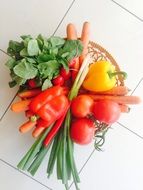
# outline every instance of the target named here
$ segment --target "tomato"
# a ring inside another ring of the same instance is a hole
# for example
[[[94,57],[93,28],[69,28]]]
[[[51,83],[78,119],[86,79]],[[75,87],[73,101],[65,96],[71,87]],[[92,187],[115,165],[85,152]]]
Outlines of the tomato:
[[[76,58],[72,59],[69,63],[69,67],[72,67],[70,68],[74,67],[74,66],[76,62]]]
[[[64,83],[64,78],[63,77],[59,75],[60,76],[58,76],[52,80],[53,85],[57,86],[56,85],[62,86]]]
[[[111,124],[115,122],[119,119],[121,111],[119,106],[118,103],[115,102],[110,100],[100,100],[96,102],[93,107],[93,114],[95,117],[95,118],[101,122],[108,123],[106,124]]]
[[[70,78],[71,74],[71,72],[70,71],[66,71],[63,67],[60,71],[60,75],[66,80],[68,80]]]
[[[79,118],[88,116],[91,112],[94,102],[92,98],[87,95],[80,95],[76,97],[72,102],[71,107],[71,111],[74,116]]]
[[[95,125],[94,125],[93,121],[87,118],[80,118],[82,119],[78,119],[72,123],[70,132],[71,138],[74,142],[78,144],[83,145],[89,144],[92,140],[94,136],[95,129]]]

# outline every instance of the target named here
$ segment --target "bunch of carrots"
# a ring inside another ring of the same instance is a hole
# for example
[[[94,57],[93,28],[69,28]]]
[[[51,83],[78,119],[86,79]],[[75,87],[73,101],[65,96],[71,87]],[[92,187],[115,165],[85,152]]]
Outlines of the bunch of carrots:
[[[43,91],[38,87],[34,87],[18,93],[17,95],[20,99],[19,101],[12,104],[11,109],[15,113],[24,112],[28,120],[18,128],[21,133],[25,133],[33,129],[32,136],[38,139],[34,144],[18,165],[18,168],[29,171],[33,175],[35,174],[45,156],[48,151],[50,146],[52,146],[51,152],[48,164],[47,173],[49,177],[52,174],[55,163],[57,160],[57,178],[62,180],[62,183],[65,184],[65,188],[69,190],[68,182],[72,174],[76,189],[79,189],[77,184],[80,180],[76,167],[73,153],[74,149],[73,142],[84,145],[89,143],[101,133],[104,135],[110,125],[118,119],[121,113],[128,113],[130,109],[129,105],[140,103],[140,98],[136,96],[132,96],[128,95],[130,89],[125,86],[118,86],[114,85],[113,88],[103,91],[91,91],[83,87],[82,85],[90,70],[91,59],[88,53],[88,47],[90,36],[90,23],[84,22],[82,30],[81,37],[80,39],[83,45],[83,50],[80,57],[75,57],[69,64],[69,71],[60,72],[59,77],[64,77],[66,82],[57,84],[57,80],[53,81],[53,86]],[[77,40],[78,38],[76,29],[73,24],[68,24],[67,29],[67,40]],[[100,149],[98,143],[96,143],[94,148]]]

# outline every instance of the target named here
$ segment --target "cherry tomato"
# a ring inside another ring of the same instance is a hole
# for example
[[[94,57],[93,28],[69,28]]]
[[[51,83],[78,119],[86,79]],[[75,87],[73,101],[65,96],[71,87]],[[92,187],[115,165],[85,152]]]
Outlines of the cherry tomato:
[[[72,68],[75,64],[76,62],[76,58],[72,59],[69,63],[69,67],[71,67]]]
[[[70,71],[66,71],[63,67],[60,71],[60,75],[66,80],[68,80],[70,78],[71,74],[71,72]]]
[[[93,107],[93,111],[92,111],[94,116],[95,116],[96,119],[102,122],[109,124],[111,124],[115,122],[119,119],[121,111],[119,106],[118,103],[115,102],[110,100],[100,100],[96,102]]]
[[[82,145],[89,144],[92,140],[94,136],[95,129],[95,125],[94,125],[93,121],[87,118],[80,118],[82,119],[78,119],[72,123],[70,132],[71,138],[75,143]]]
[[[76,97],[72,102],[71,107],[71,111],[74,116],[79,118],[84,117],[85,117],[91,113],[94,102],[92,98],[87,95],[80,95]]]
[[[28,80],[28,83],[29,87],[34,88],[38,87],[37,86],[35,79],[32,79]]]
[[[64,83],[64,78],[60,75],[58,76],[52,80],[53,85],[57,86],[56,85],[62,86]]]

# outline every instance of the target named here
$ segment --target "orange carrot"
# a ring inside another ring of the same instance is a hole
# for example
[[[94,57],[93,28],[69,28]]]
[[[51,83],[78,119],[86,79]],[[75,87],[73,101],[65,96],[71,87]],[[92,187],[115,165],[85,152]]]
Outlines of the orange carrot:
[[[32,129],[36,124],[36,121],[34,121],[34,122],[30,120],[28,121],[22,125],[20,126],[19,130],[21,133],[25,133]]]
[[[30,98],[35,96],[41,93],[41,91],[38,87],[37,89],[33,89],[24,91],[23,92],[19,92],[18,95],[20,98]]]
[[[32,135],[35,139],[36,138],[40,135],[41,135],[41,134],[45,129],[45,127],[36,127],[33,132]]]
[[[14,112],[20,112],[25,111],[29,109],[29,107],[28,107],[31,101],[31,99],[25,99],[27,100],[23,100],[13,103],[11,106],[11,110]]]
[[[141,103],[141,99],[137,96],[114,96],[110,95],[112,96],[108,95],[93,95],[87,94],[92,98],[94,99],[92,100],[98,101],[96,100],[101,100],[105,99],[114,101],[120,104],[137,104]]]
[[[76,28],[75,28],[74,24],[71,23],[67,25],[67,39],[70,40],[77,40],[78,39],[77,34]],[[72,72],[72,80],[75,80],[76,77],[80,67],[79,62],[79,58],[76,58],[75,61],[75,63],[72,69],[73,69]]]
[[[67,39],[72,40],[77,40],[77,32],[75,27],[74,24],[71,23],[67,25]]]
[[[121,112],[126,113],[128,113],[130,110],[131,109],[127,106],[129,105],[123,104],[119,104],[121,111]]]
[[[81,40],[83,43],[83,47],[84,45],[83,51],[79,59],[80,61],[80,65],[82,63],[85,57],[88,52],[88,47],[90,35],[90,23],[89,22],[85,22],[83,25],[83,27],[81,36]]]
[[[122,96],[127,95],[130,90],[128,87],[124,86],[117,86],[115,87],[114,87],[111,89],[107,91],[99,92],[91,92],[89,93],[96,94],[109,95],[113,95]]]

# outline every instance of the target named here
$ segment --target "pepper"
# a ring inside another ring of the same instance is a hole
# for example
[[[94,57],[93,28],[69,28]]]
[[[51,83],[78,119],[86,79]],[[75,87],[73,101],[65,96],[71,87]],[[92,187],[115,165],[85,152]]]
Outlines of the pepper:
[[[54,87],[49,88],[46,90],[42,92],[34,98],[31,102],[29,106],[29,110],[33,112],[33,113],[37,113],[38,110],[49,101],[53,99],[53,98],[63,94],[66,94],[67,93],[67,89],[63,87],[58,86],[54,86]]]
[[[44,120],[47,121],[47,127],[57,120],[58,119],[63,115],[66,109],[69,104],[69,102],[66,96],[65,95],[62,95],[58,96],[54,98],[50,101],[44,105],[38,110],[37,115]]]
[[[44,146],[47,147],[51,141],[55,136],[59,130],[62,125],[63,122],[66,116],[68,110],[70,106],[70,103],[65,110],[65,111],[62,116],[58,119],[50,131],[47,135],[43,143]]]
[[[98,61],[90,65],[88,74],[87,75],[83,83],[83,87],[87,90],[95,92],[99,92],[106,91],[111,89],[115,86],[117,82],[117,78],[116,76],[120,74],[124,76],[122,77],[126,78],[127,74],[126,73],[121,71],[117,72],[115,71],[115,67],[108,61],[100,60],[102,61]]]

